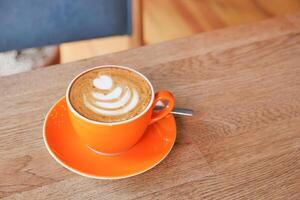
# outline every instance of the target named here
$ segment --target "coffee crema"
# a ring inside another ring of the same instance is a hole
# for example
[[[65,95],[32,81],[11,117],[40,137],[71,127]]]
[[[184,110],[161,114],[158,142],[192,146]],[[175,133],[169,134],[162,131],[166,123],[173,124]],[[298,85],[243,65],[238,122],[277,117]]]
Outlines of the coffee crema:
[[[126,69],[115,67],[103,67],[94,69],[83,74],[76,79],[71,86],[69,94],[70,103],[75,110],[86,118],[100,122],[117,122],[127,120],[143,112],[149,104],[151,99],[152,93],[151,87],[145,79],[136,73]]]

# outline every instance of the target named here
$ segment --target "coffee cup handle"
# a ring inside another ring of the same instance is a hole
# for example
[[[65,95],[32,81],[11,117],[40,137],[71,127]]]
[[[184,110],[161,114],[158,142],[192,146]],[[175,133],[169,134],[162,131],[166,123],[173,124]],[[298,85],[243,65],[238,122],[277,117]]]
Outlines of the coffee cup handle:
[[[175,100],[172,94],[168,91],[159,91],[155,93],[154,101],[153,102],[152,109],[153,109],[155,108],[156,104],[160,101],[165,101],[169,102],[164,106],[164,108],[158,111],[155,111],[153,110],[152,115],[152,119],[151,117],[150,124],[151,124],[163,118],[169,114],[172,110],[174,108]]]

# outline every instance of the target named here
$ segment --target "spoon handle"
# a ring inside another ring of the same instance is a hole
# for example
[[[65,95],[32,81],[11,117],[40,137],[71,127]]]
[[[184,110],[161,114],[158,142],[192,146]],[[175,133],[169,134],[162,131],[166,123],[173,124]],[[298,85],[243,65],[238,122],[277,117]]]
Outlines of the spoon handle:
[[[173,114],[178,115],[189,116],[193,116],[193,110],[189,109],[181,108],[172,108],[174,109],[170,112]],[[155,110],[159,110],[163,108],[163,106],[156,105],[155,108]]]

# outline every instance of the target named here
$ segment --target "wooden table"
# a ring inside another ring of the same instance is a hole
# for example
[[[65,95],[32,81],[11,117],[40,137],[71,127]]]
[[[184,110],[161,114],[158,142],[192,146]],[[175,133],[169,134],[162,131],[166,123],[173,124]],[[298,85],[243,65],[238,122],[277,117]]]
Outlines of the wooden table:
[[[248,26],[235,27],[202,34],[191,37],[76,62],[0,78],[0,197],[11,199],[131,199],[139,198],[148,199],[296,199],[300,198],[300,13],[294,15],[262,22]],[[85,178],[66,170],[53,159],[46,150],[42,137],[42,124],[47,111],[64,94],[68,83],[78,73],[91,67],[105,64],[116,64],[134,67],[149,77],[157,89],[168,89],[175,93],[177,107],[187,107],[196,110],[193,118],[177,117],[178,137],[175,146],[167,159],[153,169],[141,175],[126,179],[110,181],[97,180]]]

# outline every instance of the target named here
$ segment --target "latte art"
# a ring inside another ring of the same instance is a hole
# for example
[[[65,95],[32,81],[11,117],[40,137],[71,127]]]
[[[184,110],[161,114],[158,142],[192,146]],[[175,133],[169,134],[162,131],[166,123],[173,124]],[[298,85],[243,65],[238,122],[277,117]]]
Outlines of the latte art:
[[[108,75],[102,75],[93,80],[93,85],[96,89],[89,94],[83,94],[84,105],[91,110],[96,113],[109,116],[117,115],[121,115],[127,113],[136,107],[139,101],[139,96],[138,92],[134,89],[127,86],[119,86],[113,87],[114,85],[113,78]]]
[[[84,116],[90,119],[102,122],[112,122],[126,120],[135,116],[142,112],[149,104],[152,94],[152,90],[149,84],[144,78],[132,71],[120,68],[110,67],[104,67],[89,71],[78,77],[71,86],[69,95],[70,101],[75,110]]]

